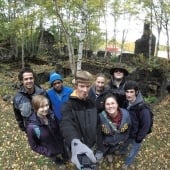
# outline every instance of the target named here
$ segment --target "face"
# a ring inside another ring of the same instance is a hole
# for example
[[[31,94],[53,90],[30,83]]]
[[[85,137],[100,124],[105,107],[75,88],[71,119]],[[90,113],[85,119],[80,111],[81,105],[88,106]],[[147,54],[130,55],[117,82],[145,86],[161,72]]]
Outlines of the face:
[[[23,74],[23,78],[22,82],[25,89],[29,91],[33,90],[34,88],[34,80],[35,82],[33,75],[34,74],[30,72],[26,72],[24,73]]]
[[[88,96],[88,95],[90,88],[91,84],[89,83],[78,83],[76,86],[76,88],[77,94],[79,98],[85,100]]]
[[[101,92],[103,91],[105,84],[105,78],[103,77],[97,77],[96,82],[95,80],[96,91]]]
[[[117,115],[118,111],[118,106],[119,108],[117,101],[114,99],[116,98],[110,97],[106,99],[105,104],[105,108],[106,112],[110,115],[108,116],[115,117]]]
[[[37,114],[39,117],[43,117],[47,115],[48,114],[49,106],[48,100],[43,100],[45,101],[42,101],[38,110],[37,109]]]
[[[123,79],[124,75],[124,72],[120,69],[116,69],[113,74],[114,78],[117,79]]]
[[[62,81],[58,80],[54,81],[52,85],[53,85],[53,87],[57,92],[61,92],[63,85]]]
[[[131,103],[133,103],[136,99],[136,91],[133,89],[129,89],[125,91],[126,99]]]

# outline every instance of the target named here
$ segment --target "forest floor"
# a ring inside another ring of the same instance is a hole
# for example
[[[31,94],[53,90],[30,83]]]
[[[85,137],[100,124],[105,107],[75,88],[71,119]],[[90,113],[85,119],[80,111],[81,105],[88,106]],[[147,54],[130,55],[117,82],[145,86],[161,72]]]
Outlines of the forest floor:
[[[20,131],[17,125],[15,120],[11,102],[5,102],[2,97],[4,93],[8,94],[13,94],[17,91],[0,86],[0,107],[1,111],[0,118],[0,170],[57,170],[61,169],[71,170],[76,169],[70,164],[67,166],[57,166],[47,158],[36,153],[31,150],[28,144],[26,134]],[[169,124],[170,117],[170,95],[167,94],[158,104],[154,105],[153,109],[154,117],[154,121],[153,130],[144,141],[142,145],[141,149],[133,165],[128,169],[131,170],[133,169],[138,170],[170,170],[170,122]],[[117,170],[121,169],[124,157],[120,156],[115,156],[113,162],[109,164],[106,159],[99,167],[99,169],[104,170]],[[6,74],[2,73],[3,68],[1,66],[0,73],[0,82],[9,82],[6,84],[17,81],[17,76],[18,70],[12,70],[10,73],[14,75],[10,79]]]

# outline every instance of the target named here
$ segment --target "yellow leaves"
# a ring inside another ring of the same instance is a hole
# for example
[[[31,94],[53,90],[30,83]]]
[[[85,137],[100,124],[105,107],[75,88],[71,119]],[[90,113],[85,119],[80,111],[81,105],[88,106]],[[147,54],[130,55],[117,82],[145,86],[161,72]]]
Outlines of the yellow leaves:
[[[119,162],[115,164],[115,168],[120,168],[121,166],[121,164]]]
[[[26,137],[25,133],[20,131],[17,125],[12,108],[12,105],[8,103],[3,101],[0,95],[0,106],[1,110],[0,119],[0,169],[9,170],[7,169],[18,170],[60,170],[64,169],[62,166],[56,166],[52,161],[45,157],[38,154],[31,150]],[[168,96],[154,107],[153,106],[154,119],[153,132],[145,139],[143,143],[140,151],[133,164],[128,170],[137,169],[143,170],[150,169],[148,170],[157,169],[168,170],[170,166],[169,159],[170,161],[170,122],[169,124],[170,116],[170,96]],[[124,156],[119,156],[115,155],[112,163],[108,163],[105,159],[100,166],[99,170],[119,170],[121,167],[125,158]],[[65,169],[74,170],[76,168],[70,162]],[[37,73],[43,66],[36,66],[35,69]]]

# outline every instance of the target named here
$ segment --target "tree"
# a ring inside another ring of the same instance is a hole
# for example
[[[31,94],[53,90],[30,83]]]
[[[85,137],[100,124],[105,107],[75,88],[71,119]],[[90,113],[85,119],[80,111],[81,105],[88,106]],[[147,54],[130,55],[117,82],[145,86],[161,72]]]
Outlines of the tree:
[[[113,44],[114,42],[113,47],[116,48],[117,44],[117,34],[119,30],[117,28],[118,23],[121,19],[125,21],[127,21],[121,29],[122,30],[121,53],[124,51],[124,44],[126,40],[126,37],[128,33],[128,27],[131,23],[131,20],[133,23],[133,19],[139,14],[140,8],[141,7],[140,2],[138,4],[138,1],[134,0],[133,1],[119,0],[114,0],[111,4],[111,9],[112,9],[111,13],[114,19],[113,22],[114,22],[114,26],[113,33],[114,31]],[[121,61],[121,58],[120,59]]]
[[[75,69],[75,65],[74,52],[73,43],[71,35],[71,30],[68,26],[66,29],[66,27],[61,16],[58,4],[60,3],[56,0],[54,0],[54,4],[56,12],[56,14],[59,20],[65,35],[67,41],[67,45],[69,53],[69,60],[70,66],[72,73],[72,75],[75,75],[76,70]],[[67,14],[69,14],[68,12]]]
[[[170,51],[169,36],[169,28],[170,14],[170,9],[167,7],[166,3],[167,4],[166,0],[164,1],[162,1],[160,0],[161,5],[162,3],[163,11],[163,26],[166,32],[167,40],[167,44],[166,42],[167,48],[167,56],[169,60],[170,58]]]
[[[157,42],[156,47],[155,56],[158,56],[159,46],[160,39],[160,35],[162,30],[163,14],[163,10],[161,6],[160,7],[161,3],[155,3],[157,2],[153,3],[153,6],[154,16],[157,28],[158,35],[157,38]]]
[[[87,9],[87,1],[85,0],[83,0],[83,6],[81,10],[81,14],[82,18],[81,21],[82,19],[81,27],[80,32],[81,30],[79,37],[79,47],[78,52],[77,67],[77,71],[81,70],[82,58],[83,49],[84,41],[86,36],[86,32],[87,22],[86,24],[87,12],[88,12]]]

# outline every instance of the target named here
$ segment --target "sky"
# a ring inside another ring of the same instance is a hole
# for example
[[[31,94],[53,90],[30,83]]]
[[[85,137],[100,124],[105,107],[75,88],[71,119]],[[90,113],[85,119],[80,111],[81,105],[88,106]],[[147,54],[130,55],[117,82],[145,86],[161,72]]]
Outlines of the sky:
[[[127,23],[129,22],[125,20],[120,20],[117,25],[118,30],[117,35],[117,39],[121,42],[122,34],[123,29],[128,29],[128,32],[126,38],[126,42],[134,42],[142,36],[143,32],[143,25],[144,25],[143,21],[134,19],[135,20],[131,19],[132,20],[131,23]],[[107,23],[108,39],[113,39],[114,33],[113,31],[114,27],[114,21],[112,16],[111,15],[107,15],[106,21]],[[160,44],[162,45],[166,45],[166,38],[165,34],[162,33],[160,39]],[[100,26],[101,30],[105,31],[106,28],[104,23],[101,22]],[[157,39],[157,34],[156,27],[155,29],[153,25],[152,32],[156,37],[156,41]]]

